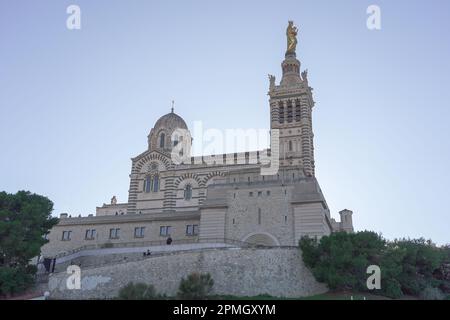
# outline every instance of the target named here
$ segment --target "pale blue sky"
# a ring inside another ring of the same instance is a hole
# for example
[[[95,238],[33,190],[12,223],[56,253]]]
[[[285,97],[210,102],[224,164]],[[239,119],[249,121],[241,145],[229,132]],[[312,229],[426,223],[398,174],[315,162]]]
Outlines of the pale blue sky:
[[[285,46],[286,20],[293,19],[300,29],[297,57],[308,70],[316,104],[313,115],[317,177],[334,216],[343,208],[353,209],[356,230],[367,229],[381,232],[388,238],[407,236],[431,238],[439,243],[449,243],[450,211],[446,202],[449,196],[450,131],[449,122],[450,80],[450,44],[447,37],[450,26],[450,1],[343,1],[142,1],[70,0],[36,1],[0,0],[0,190],[11,192],[24,189],[48,196],[55,204],[55,213],[68,212],[73,215],[95,213],[95,206],[109,201],[114,194],[122,201],[127,201],[131,158],[146,149],[148,132],[158,118],[170,110],[170,100],[176,99],[176,111],[191,126],[195,120],[202,120],[205,128],[269,128],[268,85],[267,73],[275,74],[279,81]],[[366,7],[371,4],[380,5],[382,15],[382,31],[369,31],[366,27]],[[82,30],[71,31],[66,28],[66,7],[71,4],[80,5],[82,13]]]

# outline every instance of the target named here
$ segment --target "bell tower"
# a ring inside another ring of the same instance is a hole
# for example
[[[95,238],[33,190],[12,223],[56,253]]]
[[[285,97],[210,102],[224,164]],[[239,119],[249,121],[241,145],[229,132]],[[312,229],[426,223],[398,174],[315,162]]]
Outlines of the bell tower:
[[[285,54],[285,58],[281,65],[282,69],[282,78],[279,85],[276,85],[274,76],[269,75],[270,85],[268,94],[270,98],[271,129],[278,129],[280,138],[280,166],[301,166],[307,176],[314,176],[315,172],[313,136],[312,127],[312,110],[314,103],[312,96],[312,88],[308,86],[307,70],[300,73],[301,63],[296,57],[297,34],[298,30],[290,20],[289,24],[286,31],[287,41],[287,50]]]

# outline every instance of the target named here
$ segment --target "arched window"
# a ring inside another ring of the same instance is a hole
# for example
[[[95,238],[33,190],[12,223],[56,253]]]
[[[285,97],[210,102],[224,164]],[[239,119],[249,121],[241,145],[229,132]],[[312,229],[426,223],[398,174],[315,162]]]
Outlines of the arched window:
[[[160,148],[164,148],[165,146],[165,134],[163,133],[161,133],[160,138],[160,142],[159,144]]]
[[[187,200],[191,200],[192,198],[192,187],[189,183],[188,185],[186,185],[184,192],[184,199]]]
[[[144,181],[143,191],[147,193],[152,192],[158,192],[160,184],[159,177],[160,176],[156,175],[154,176],[147,176],[145,180]]]
[[[281,124],[285,122],[284,119],[285,121],[284,109],[284,105],[282,101],[280,101],[279,104],[279,123],[281,123]]]
[[[292,151],[293,149],[293,145],[291,139],[289,142],[289,151]]]
[[[144,182],[144,192],[148,193],[152,190],[151,189],[152,180],[150,176],[147,176]]]
[[[177,146],[179,142],[179,138],[177,134],[176,136],[175,134],[173,142],[173,146]]]
[[[153,179],[153,186],[152,191],[154,192],[158,192],[159,188],[159,176],[157,175],[155,175]]]

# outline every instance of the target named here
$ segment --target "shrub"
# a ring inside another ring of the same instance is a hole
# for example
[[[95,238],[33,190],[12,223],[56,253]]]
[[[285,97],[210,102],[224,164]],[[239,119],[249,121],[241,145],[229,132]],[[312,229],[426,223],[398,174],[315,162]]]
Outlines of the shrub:
[[[420,298],[423,300],[443,300],[446,298],[442,291],[437,288],[433,287],[426,287],[420,294]]]
[[[195,300],[199,300],[206,299],[211,292],[214,282],[209,273],[206,274],[192,273],[186,279],[184,278],[181,280],[177,296],[181,299]]]
[[[369,265],[379,265],[381,270],[381,290],[375,291],[389,297],[398,298],[405,294],[409,294],[417,296],[436,297],[445,296],[448,281],[445,262],[450,260],[449,247],[438,247],[429,240],[421,239],[403,239],[392,241],[387,241],[374,232],[365,231],[350,234],[341,232],[332,234],[321,238],[319,243],[316,239],[302,238],[299,243],[305,265],[310,269],[317,280],[326,283],[330,289],[339,290],[368,291],[366,284],[367,277],[366,270]]]
[[[339,290],[365,290],[367,277],[366,270],[367,266],[374,264],[379,265],[380,256],[385,244],[381,236],[373,232],[363,231],[365,232],[352,233],[338,232],[321,238],[320,242],[307,238],[301,238],[299,245],[302,251],[303,259],[305,263],[312,271],[317,280],[326,283],[330,289]]]
[[[120,289],[118,299],[125,300],[153,300],[159,297],[156,293],[156,291],[153,285],[148,285],[144,283],[136,283],[130,282],[124,287]]]
[[[394,250],[401,254],[402,259],[398,262],[401,267],[401,271],[395,278],[400,282],[403,293],[418,296],[428,287],[437,287],[440,283],[432,276],[440,267],[444,260],[444,251],[435,246],[431,242],[422,238],[420,239],[406,239],[396,240],[391,243],[387,250],[388,252]]]
[[[396,280],[395,279],[391,279],[388,281],[382,281],[382,285],[381,289],[384,295],[387,297],[395,299],[399,298],[403,296],[403,292],[402,292],[400,283]]]

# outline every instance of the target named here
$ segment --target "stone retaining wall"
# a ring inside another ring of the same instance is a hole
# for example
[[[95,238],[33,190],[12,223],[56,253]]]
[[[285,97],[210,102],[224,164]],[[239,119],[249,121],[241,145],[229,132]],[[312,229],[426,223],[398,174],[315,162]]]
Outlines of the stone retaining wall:
[[[195,243],[191,244],[182,244],[158,246],[138,247],[111,248],[97,249],[90,249],[84,250],[65,256],[56,259],[56,263],[55,272],[61,272],[66,270],[69,265],[73,264],[81,266],[83,268],[90,268],[94,266],[100,266],[120,263],[124,262],[142,260],[146,258],[142,254],[148,250],[154,255],[165,254],[172,252],[184,251],[201,250],[215,248],[234,247],[232,245],[221,243]]]
[[[209,272],[214,280],[213,293],[222,295],[253,296],[261,294],[267,294],[280,297],[296,297],[313,295],[327,291],[326,286],[317,282],[308,269],[304,266],[299,249],[294,248],[252,249],[230,248],[188,252],[180,252],[159,256],[152,257],[144,260],[114,264],[81,271],[81,290],[68,290],[66,284],[69,275],[63,272],[50,275],[49,284],[50,297],[56,299],[104,299],[116,297],[120,288],[131,282],[142,282],[154,285],[158,292],[172,296],[176,294],[181,278],[193,272]]]

